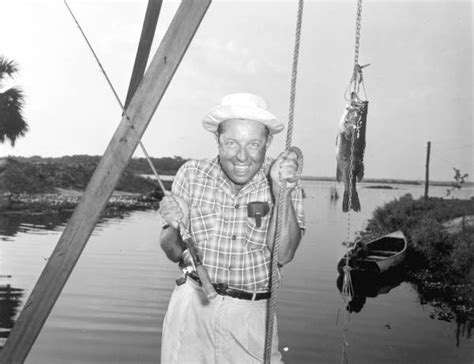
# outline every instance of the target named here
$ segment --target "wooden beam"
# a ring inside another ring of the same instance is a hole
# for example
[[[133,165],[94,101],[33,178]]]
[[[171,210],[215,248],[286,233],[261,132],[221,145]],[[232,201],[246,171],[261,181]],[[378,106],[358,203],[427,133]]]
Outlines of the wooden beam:
[[[124,106],[126,110],[130,101],[142,79],[145,72],[147,63],[153,40],[162,4],[162,0],[149,0],[146,12],[141,34],[130,82]]]
[[[22,363],[27,356],[85,246],[123,171],[137,146],[139,139],[143,134],[167,88],[196,31],[212,0],[185,0],[180,5],[145,75],[127,109],[127,115],[131,118],[123,117],[88,185],[81,200],[70,219],[37,283],[31,293],[0,354],[0,363]]]

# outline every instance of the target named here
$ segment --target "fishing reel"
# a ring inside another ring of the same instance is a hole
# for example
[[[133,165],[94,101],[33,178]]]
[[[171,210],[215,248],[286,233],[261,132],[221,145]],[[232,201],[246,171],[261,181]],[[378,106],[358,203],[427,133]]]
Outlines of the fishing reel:
[[[197,274],[197,271],[194,262],[190,253],[188,249],[185,249],[182,254],[181,261],[180,259],[179,266],[182,271],[183,275],[180,277],[176,279],[176,283],[178,286],[183,284],[186,282],[188,275],[193,274]]]

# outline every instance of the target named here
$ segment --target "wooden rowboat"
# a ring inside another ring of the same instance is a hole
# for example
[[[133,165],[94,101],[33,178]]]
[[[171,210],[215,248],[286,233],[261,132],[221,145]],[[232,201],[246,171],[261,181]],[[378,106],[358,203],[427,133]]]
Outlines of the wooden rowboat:
[[[360,242],[356,243],[341,259],[338,263],[337,268],[339,273],[341,273],[347,259],[350,267],[354,269],[383,273],[399,265],[404,259],[406,254],[407,242],[406,238],[401,231],[394,232],[364,244]]]

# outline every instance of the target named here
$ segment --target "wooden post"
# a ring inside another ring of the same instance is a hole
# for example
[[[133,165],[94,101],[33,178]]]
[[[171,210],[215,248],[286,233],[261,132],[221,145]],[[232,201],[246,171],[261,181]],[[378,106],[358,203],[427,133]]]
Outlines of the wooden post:
[[[130,101],[142,79],[145,72],[146,67],[155,32],[162,4],[162,0],[149,0],[145,16],[141,35],[130,82],[124,106],[125,110],[128,106]]]
[[[429,140],[427,143],[426,166],[425,164],[425,188],[424,199],[426,200],[428,199],[429,179],[429,171],[430,155],[431,143]]]
[[[138,144],[138,137],[142,136],[169,84],[181,60],[210,4],[211,0],[182,1],[144,77],[126,110],[130,119],[123,117],[88,185],[81,200],[76,208],[28,299],[0,354],[0,363],[23,363],[28,354],[83,250],[94,228],[122,173]]]

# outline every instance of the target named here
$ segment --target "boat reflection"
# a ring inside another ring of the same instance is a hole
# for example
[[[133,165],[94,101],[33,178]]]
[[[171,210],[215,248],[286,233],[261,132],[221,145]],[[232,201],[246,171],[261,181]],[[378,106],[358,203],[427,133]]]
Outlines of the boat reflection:
[[[357,313],[361,311],[368,297],[374,298],[382,294],[386,294],[391,290],[401,284],[406,278],[404,269],[401,267],[398,269],[393,269],[384,273],[379,273],[354,269],[350,271],[353,290],[353,295],[346,308],[350,313]],[[337,279],[337,288],[342,292],[342,288],[344,275],[340,274]]]

